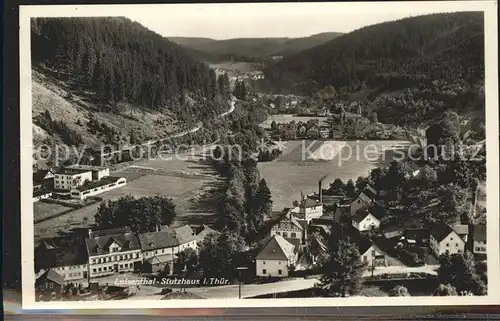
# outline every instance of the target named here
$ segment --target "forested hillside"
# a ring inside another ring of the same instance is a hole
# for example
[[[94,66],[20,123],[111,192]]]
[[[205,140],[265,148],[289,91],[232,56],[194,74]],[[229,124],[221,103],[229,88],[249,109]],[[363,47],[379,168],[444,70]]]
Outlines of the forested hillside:
[[[232,56],[234,60],[243,61],[249,61],[266,58],[276,55],[285,55],[295,53],[324,43],[341,35],[341,33],[331,32],[326,32],[320,34],[299,38],[239,38],[223,40],[218,40],[207,38],[181,37],[173,37],[168,39],[184,47],[192,50],[191,53],[198,59],[204,58],[209,61],[219,61],[230,60]]]
[[[101,111],[119,112],[120,103],[126,103],[141,109],[157,111],[169,110],[182,119],[192,117],[200,119],[211,109],[227,110],[217,99],[217,82],[215,72],[202,63],[195,61],[180,47],[137,23],[125,18],[109,18],[38,18],[32,20],[32,60],[35,68],[61,81],[78,94],[89,96],[99,107]]]
[[[402,121],[406,123],[423,120],[437,109],[446,109],[450,106],[463,105],[482,88],[484,80],[484,33],[482,12],[461,12],[461,13],[435,14],[404,19],[365,27],[337,38],[327,43],[288,57],[270,66],[264,71],[266,76],[264,87],[276,91],[313,93],[327,86],[332,86],[338,94],[347,94],[368,88],[375,91],[368,97],[373,101],[380,93],[406,91],[391,98],[384,98],[372,106],[378,112],[380,121]]]

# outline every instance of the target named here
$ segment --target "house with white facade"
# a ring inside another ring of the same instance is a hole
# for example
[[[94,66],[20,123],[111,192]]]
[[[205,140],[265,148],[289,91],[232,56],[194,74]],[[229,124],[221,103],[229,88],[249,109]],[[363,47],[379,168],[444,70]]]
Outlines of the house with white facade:
[[[369,211],[364,209],[360,209],[353,217],[352,220],[352,226],[361,232],[374,230],[379,228],[380,224],[380,220],[374,215]]]
[[[58,190],[69,191],[72,189],[77,188],[88,182],[92,181],[92,172],[88,170],[65,168],[55,170],[54,175],[54,189]]]
[[[110,176],[110,171],[108,167],[95,166],[91,165],[87,165],[73,164],[75,165],[70,165],[65,167],[65,168],[70,169],[74,169],[87,171],[91,171],[92,175],[92,180],[94,181],[99,180],[105,177]]]
[[[275,221],[270,230],[270,236],[279,235],[281,236],[296,246],[300,247],[305,242],[307,229],[303,227],[297,218],[290,213],[281,217],[276,221]]]
[[[323,205],[322,203],[312,199],[308,198],[306,198],[300,203],[299,208],[299,212],[295,215],[300,219],[302,219],[307,221],[308,222],[313,219],[316,218],[323,216]]]
[[[256,265],[256,275],[262,277],[288,277],[289,269],[297,263],[297,253],[294,245],[281,236],[276,234],[275,236],[269,237],[264,240],[264,244],[255,259]]]
[[[131,232],[130,229],[119,229],[95,231],[89,230],[89,237],[85,240],[89,263],[89,273],[90,277],[98,277],[112,274],[120,272],[131,272],[138,268],[142,263],[142,255],[140,243],[138,236]]]
[[[431,231],[430,239],[429,243],[430,247],[437,257],[447,252],[450,254],[463,253],[465,246],[465,242],[448,224],[442,223],[436,225]]]
[[[485,255],[487,254],[486,237],[486,225],[482,224],[477,224],[479,225],[474,225],[473,232],[473,253],[476,254]]]

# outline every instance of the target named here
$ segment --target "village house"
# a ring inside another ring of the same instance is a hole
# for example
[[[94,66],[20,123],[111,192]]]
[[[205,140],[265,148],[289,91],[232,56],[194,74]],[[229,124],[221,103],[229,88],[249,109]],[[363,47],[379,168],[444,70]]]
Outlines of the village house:
[[[41,241],[39,245],[35,249],[35,274],[40,275],[51,269],[53,270],[63,277],[64,282],[70,282],[88,278],[88,259],[86,251],[84,239],[79,237],[66,238],[65,236],[60,238],[46,239]]]
[[[387,266],[387,261],[384,252],[379,249],[369,238],[362,234],[352,226],[346,226],[335,223],[331,223],[325,231],[327,231],[326,235],[322,234],[323,238],[336,237],[340,240],[348,238],[357,246],[360,256],[360,260],[365,263],[374,268],[380,266]]]
[[[379,228],[381,222],[379,218],[374,214],[376,212],[361,208],[352,218],[352,226],[361,232],[370,231],[375,230]]]
[[[451,254],[461,253],[464,251],[465,243],[463,239],[447,224],[443,223],[437,225],[431,230],[430,239],[430,247],[437,257],[447,252]]]
[[[469,227],[468,225],[461,224],[457,224],[452,226],[453,230],[463,239],[464,243],[468,243]]]
[[[276,221],[275,221],[270,230],[270,236],[279,235],[281,236],[294,245],[294,246],[299,247],[305,242],[307,229],[306,229],[299,223],[298,219],[289,213],[289,214],[283,216]]]
[[[112,274],[120,272],[128,272],[133,271],[141,265],[142,261],[142,256],[140,242],[138,236],[131,232],[130,229],[119,229],[95,231],[89,230],[89,237],[85,239],[86,247],[89,260],[89,271],[90,277],[98,277]]]
[[[64,285],[64,277],[59,274],[52,269],[49,269],[35,280],[35,297],[37,301],[50,301],[61,300],[63,295]]]
[[[37,171],[33,173],[33,190],[36,191],[46,189],[53,189],[54,187],[54,175],[53,170],[49,169],[50,170],[37,170]]]
[[[173,273],[173,264],[177,254],[188,248],[192,248],[193,250],[197,250],[197,239],[195,233],[188,225],[176,228],[167,228],[164,230],[155,232],[143,233],[138,235],[142,252],[142,256],[144,261],[144,266],[145,272],[154,273],[161,271],[165,272],[168,275]]]
[[[279,235],[275,235],[267,238],[263,241],[264,245],[255,258],[256,266],[256,275],[262,277],[288,277],[289,269],[296,265],[297,257],[297,252],[294,245]]]
[[[199,247],[208,235],[215,235],[217,236],[221,234],[219,231],[215,230],[204,224],[203,224],[200,231],[196,234],[196,239],[197,247]]]
[[[299,206],[298,213],[296,214],[297,218],[310,222],[312,219],[317,218],[323,216],[323,205],[322,203],[310,198],[306,198],[304,199],[303,199]]]
[[[360,194],[353,200],[352,201],[350,205],[350,215],[353,216],[356,214],[359,209],[363,208],[367,208],[374,204],[376,198],[377,192],[374,188],[369,185],[368,184]]]
[[[482,224],[477,224],[479,225],[474,225],[473,232],[473,252],[474,254],[485,255],[487,254],[486,237],[486,225]]]
[[[92,171],[80,169],[62,168],[54,171],[54,188],[57,190],[70,191],[70,190],[81,186],[88,181],[92,181]]]

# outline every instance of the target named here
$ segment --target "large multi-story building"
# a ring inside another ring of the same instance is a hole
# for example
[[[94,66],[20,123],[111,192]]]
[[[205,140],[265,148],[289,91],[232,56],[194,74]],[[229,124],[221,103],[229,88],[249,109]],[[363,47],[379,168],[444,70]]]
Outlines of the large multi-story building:
[[[94,181],[99,180],[105,177],[110,176],[110,172],[109,168],[105,167],[98,166],[86,165],[74,164],[76,165],[72,165],[65,167],[68,169],[74,169],[79,170],[90,171],[92,174],[92,180]]]
[[[89,230],[89,236],[85,241],[89,260],[88,267],[90,277],[96,277],[113,274],[119,272],[133,271],[142,265],[142,256],[140,242],[138,236],[127,229],[114,229],[116,230],[95,231]]]
[[[61,190],[68,191],[72,189],[77,188],[88,182],[92,181],[92,171],[81,169],[64,168],[54,171],[54,190]]]

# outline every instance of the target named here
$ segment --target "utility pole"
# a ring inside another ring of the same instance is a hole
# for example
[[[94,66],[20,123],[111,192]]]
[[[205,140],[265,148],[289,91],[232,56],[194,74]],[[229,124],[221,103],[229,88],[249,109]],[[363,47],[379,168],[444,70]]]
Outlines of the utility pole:
[[[239,290],[239,299],[241,299],[241,289],[242,285],[241,278],[241,272],[238,272],[238,276]],[[239,271],[246,270],[248,270],[248,267],[244,266],[242,266],[235,268]]]

